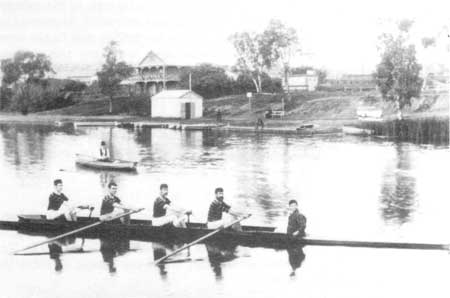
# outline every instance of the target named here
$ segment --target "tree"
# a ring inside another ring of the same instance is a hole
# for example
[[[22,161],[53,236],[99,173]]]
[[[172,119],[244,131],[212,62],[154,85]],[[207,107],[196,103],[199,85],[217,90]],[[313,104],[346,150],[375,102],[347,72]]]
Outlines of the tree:
[[[295,29],[287,27],[278,20],[272,20],[266,29],[261,33],[248,33],[250,32],[235,33],[231,38],[238,57],[235,69],[242,75],[247,75],[251,77],[257,93],[262,91],[262,82],[261,77],[263,73],[269,71],[277,62],[282,61],[286,75],[289,65],[289,61],[295,49],[298,42],[297,34]]]
[[[288,88],[288,78],[290,70],[290,61],[295,52],[298,50],[298,37],[295,29],[291,27],[286,27],[280,20],[271,20],[268,26],[262,34],[262,45],[261,49],[263,52],[262,56],[266,59],[265,63],[270,69],[273,65],[273,64],[279,61],[282,63],[285,83]]]
[[[42,53],[34,53],[30,51],[17,51],[13,58],[3,59],[1,62],[1,69],[4,75],[2,79],[2,82],[9,85],[17,82],[21,78],[23,77],[26,83],[39,83],[50,73],[54,73],[50,58],[46,55]]]
[[[232,90],[231,89],[232,79],[228,76],[223,68],[209,64],[205,63],[189,68],[185,69],[182,73],[180,77],[180,84],[182,88],[189,88],[189,76],[191,76],[191,80],[192,90],[199,94],[207,99],[214,98],[231,94]]]
[[[105,62],[102,67],[101,71],[97,72],[98,80],[99,87],[102,94],[109,97],[109,113],[112,113],[112,101],[115,94],[119,91],[120,87],[120,82],[127,78],[131,75],[133,71],[133,67],[129,65],[122,61],[118,61],[120,52],[116,41],[111,41],[104,49]]]
[[[375,76],[376,82],[384,100],[392,101],[396,102],[400,110],[411,104],[411,97],[419,97],[423,80],[419,76],[422,66],[417,62],[415,46],[408,43],[408,33],[412,23],[411,21],[401,21],[398,26],[399,32],[396,34],[384,34],[380,37],[382,53],[380,62],[377,66]]]
[[[266,68],[266,64],[264,63],[268,60],[264,58],[260,49],[261,45],[261,36],[257,34],[253,33],[245,32],[240,33],[235,33],[231,38],[235,49],[237,53],[238,57],[234,70],[242,75],[246,75],[251,77],[257,93],[261,92],[261,76]]]

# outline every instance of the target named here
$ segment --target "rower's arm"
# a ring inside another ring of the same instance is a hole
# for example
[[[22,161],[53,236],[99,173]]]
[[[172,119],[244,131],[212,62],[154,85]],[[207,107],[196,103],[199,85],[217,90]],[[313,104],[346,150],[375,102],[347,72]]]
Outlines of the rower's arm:
[[[168,211],[175,213],[181,213],[179,214],[185,213],[190,211],[183,208],[181,208],[177,206],[172,206],[168,204],[166,204],[165,206],[164,204],[164,209],[166,209]]]
[[[120,203],[115,203],[112,205],[116,208],[122,209],[122,210],[126,212],[126,211],[130,210],[134,210],[135,209],[129,206],[126,206]]]
[[[297,225],[299,228],[294,233],[293,231],[293,236],[296,236],[300,234],[300,235],[304,235],[306,227],[306,217],[302,216],[301,215],[298,219],[297,217]]]

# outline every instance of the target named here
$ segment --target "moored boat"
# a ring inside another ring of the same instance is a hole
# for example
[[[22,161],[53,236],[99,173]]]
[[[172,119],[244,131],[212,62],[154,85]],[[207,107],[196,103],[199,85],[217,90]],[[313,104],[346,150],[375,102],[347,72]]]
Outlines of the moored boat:
[[[214,235],[206,242],[219,242],[234,243],[245,246],[253,247],[286,248],[292,245],[346,246],[351,247],[384,248],[411,249],[444,250],[449,250],[449,245],[422,243],[396,242],[358,241],[304,238],[291,237],[284,233],[275,232],[275,227],[249,226],[244,225],[241,232],[228,229]],[[176,228],[172,226],[152,226],[151,220],[131,220],[130,224],[113,223],[107,222],[84,231],[77,235],[81,237],[94,238],[109,235],[116,237],[145,241],[166,241],[191,242],[213,231],[207,228],[205,223],[188,223],[187,228]],[[98,221],[98,218],[80,217],[77,222],[47,220],[44,215],[20,215],[18,221],[0,221],[0,229],[13,230],[28,234],[49,236],[63,233],[80,228]]]
[[[104,161],[99,160],[94,157],[77,154],[76,157],[76,164],[83,167],[102,170],[128,171],[136,171],[137,162],[129,161],[118,160]]]

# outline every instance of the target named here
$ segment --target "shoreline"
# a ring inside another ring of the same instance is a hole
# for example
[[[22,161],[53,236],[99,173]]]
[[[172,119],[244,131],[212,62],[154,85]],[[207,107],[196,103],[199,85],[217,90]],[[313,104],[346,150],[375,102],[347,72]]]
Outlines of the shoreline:
[[[80,115],[54,115],[30,114],[26,115],[10,113],[0,113],[0,124],[8,124],[12,123],[19,124],[42,125],[63,126],[70,123],[76,127],[81,126],[85,126],[137,127],[164,128],[177,130],[198,131],[234,132],[251,133],[263,133],[283,135],[294,135],[306,137],[319,136],[328,136],[351,135],[384,137],[381,135],[376,135],[374,129],[368,129],[366,124],[371,123],[382,126],[390,123],[397,118],[393,116],[387,118],[370,121],[355,118],[347,119],[305,119],[301,120],[293,119],[264,119],[264,128],[255,128],[255,121],[251,119],[239,118],[225,118],[220,122],[210,118],[205,118],[185,120],[175,119],[151,119],[145,116],[117,115],[86,116]],[[449,114],[435,114],[431,115],[427,114],[415,114],[405,115],[404,120],[425,120],[429,119],[449,121]]]

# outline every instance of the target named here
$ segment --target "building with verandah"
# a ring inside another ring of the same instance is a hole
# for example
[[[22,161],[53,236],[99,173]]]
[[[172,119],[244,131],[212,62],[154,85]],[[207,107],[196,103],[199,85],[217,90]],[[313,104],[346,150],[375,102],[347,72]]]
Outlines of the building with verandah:
[[[121,85],[127,86],[130,91],[136,94],[147,94],[151,96],[160,92],[163,90],[174,90],[179,88],[182,70],[188,67],[188,66],[169,61],[165,61],[152,51],[150,51],[135,68],[133,75],[127,79],[121,82]]]

